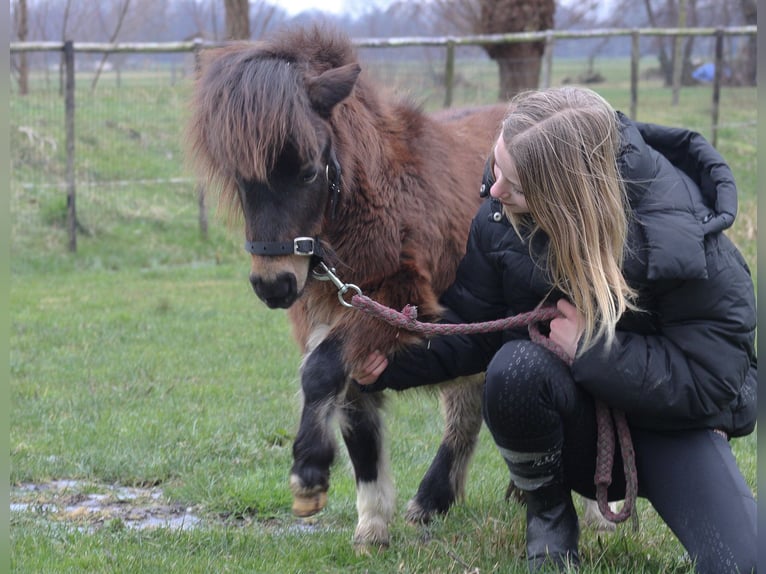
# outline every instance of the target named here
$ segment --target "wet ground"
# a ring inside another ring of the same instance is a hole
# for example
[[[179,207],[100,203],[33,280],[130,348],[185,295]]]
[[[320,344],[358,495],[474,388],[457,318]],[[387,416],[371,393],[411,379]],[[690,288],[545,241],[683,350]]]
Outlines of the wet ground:
[[[200,517],[190,508],[168,502],[159,486],[144,488],[100,484],[74,480],[59,480],[41,484],[24,484],[11,487],[10,506],[11,515],[25,513],[87,532],[94,532],[103,527],[137,529],[164,528],[178,530],[188,530],[208,525],[251,526],[256,525],[273,534],[322,532],[333,530],[315,517],[257,520],[251,517],[244,518]]]
[[[94,530],[104,526],[122,526],[133,529],[166,528],[185,530],[201,525],[201,519],[193,513],[192,509],[167,503],[160,488],[142,488],[113,485],[93,484],[81,481],[60,480],[42,484],[25,484],[11,488],[10,513],[30,513],[41,516],[49,520],[63,522],[84,530]]]

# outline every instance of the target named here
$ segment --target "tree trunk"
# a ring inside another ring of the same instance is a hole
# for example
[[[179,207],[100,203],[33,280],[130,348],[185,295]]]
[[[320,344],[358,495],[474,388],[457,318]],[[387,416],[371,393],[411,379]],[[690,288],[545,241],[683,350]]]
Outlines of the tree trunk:
[[[225,9],[226,35],[226,40],[246,40],[250,39],[250,31],[249,4],[248,0],[224,0]]]
[[[556,0],[481,0],[480,19],[476,32],[485,34],[541,31],[553,29]],[[488,55],[497,62],[499,74],[499,100],[505,100],[522,91],[538,88],[542,57],[544,52],[545,41],[527,42],[483,46]]]
[[[528,54],[523,54],[520,49],[511,57],[497,58],[499,78],[499,100],[504,101],[523,91],[537,89],[539,85],[539,81],[541,66],[541,53],[536,49],[530,50]],[[523,46],[533,47],[531,43],[518,44],[519,48]]]
[[[751,35],[746,38],[742,61],[739,67],[740,74],[742,81],[745,85],[756,86],[757,54],[757,35]],[[745,24],[750,25],[757,25],[757,4],[756,0],[741,0],[741,8]]]

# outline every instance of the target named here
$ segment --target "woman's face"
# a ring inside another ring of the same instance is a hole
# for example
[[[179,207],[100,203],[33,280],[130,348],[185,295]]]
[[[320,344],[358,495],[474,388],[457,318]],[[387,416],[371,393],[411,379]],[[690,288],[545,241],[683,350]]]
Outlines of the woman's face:
[[[524,214],[529,212],[524,194],[520,184],[515,164],[505,146],[501,135],[494,146],[494,165],[493,169],[495,182],[490,189],[490,195],[502,203],[506,211],[516,214]]]

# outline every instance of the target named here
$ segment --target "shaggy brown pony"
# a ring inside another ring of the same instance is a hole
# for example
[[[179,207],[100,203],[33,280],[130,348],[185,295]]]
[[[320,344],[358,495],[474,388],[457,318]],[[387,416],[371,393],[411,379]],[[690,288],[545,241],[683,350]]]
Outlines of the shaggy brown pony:
[[[394,506],[394,492],[383,441],[380,409],[384,395],[360,393],[348,375],[374,348],[390,354],[417,339],[339,302],[337,287],[327,281],[322,262],[346,283],[354,284],[374,300],[398,309],[408,304],[417,305],[420,320],[438,320],[441,310],[438,297],[453,280],[457,264],[464,252],[470,222],[478,207],[482,171],[506,109],[503,105],[429,115],[409,102],[386,98],[362,71],[349,37],[332,29],[317,27],[287,29],[261,42],[237,44],[205,52],[193,97],[188,135],[192,161],[210,189],[217,189],[224,204],[243,216],[246,248],[251,255],[250,281],[258,297],[271,308],[287,308],[295,337],[304,354],[301,369],[303,410],[293,449],[294,461],[290,478],[296,515],[307,516],[324,508],[335,447],[331,423],[337,418],[356,475],[358,520],[354,541],[362,545],[387,545]],[[468,464],[481,426],[481,379],[441,387],[446,426],[441,447],[407,510],[407,519],[422,522],[447,509],[462,493]]]

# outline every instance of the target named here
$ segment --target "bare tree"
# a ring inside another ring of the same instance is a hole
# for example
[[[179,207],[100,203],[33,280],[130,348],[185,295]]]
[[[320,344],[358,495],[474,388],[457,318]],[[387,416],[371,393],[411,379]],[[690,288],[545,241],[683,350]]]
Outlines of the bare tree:
[[[756,82],[757,56],[757,39],[755,35],[750,35],[747,39],[745,43],[741,60],[737,67],[737,71],[742,83],[746,85],[755,86]],[[744,22],[747,25],[757,25],[757,0],[739,0]]]
[[[130,5],[131,0],[124,0],[124,1],[120,8],[116,24],[114,30],[109,39],[109,43],[114,43],[118,37]],[[102,56],[91,84],[91,91],[95,90],[97,84],[104,66],[108,57],[108,53],[104,52]]]
[[[674,85],[674,70],[678,70],[681,85],[690,85],[696,83],[692,76],[694,67],[691,60],[694,44],[694,36],[689,37],[678,43],[683,45],[683,49],[678,51],[674,49],[675,38],[660,36],[653,40],[657,53],[661,73],[665,86],[670,87]],[[697,0],[664,0],[654,3],[650,0],[643,1],[649,26],[653,28],[697,26],[698,22]],[[626,9],[631,0],[623,0],[621,6]],[[676,58],[682,59],[676,67]],[[685,3],[682,10],[681,3]],[[681,13],[685,11],[685,15]]]
[[[200,2],[196,0],[183,0],[175,3],[175,14],[183,17],[192,23],[191,33],[185,34],[182,39],[189,40],[196,38],[201,38],[215,41],[218,40],[215,10],[216,3],[220,0],[205,0],[205,2]],[[210,18],[210,27],[208,28],[208,18]]]
[[[540,31],[552,29],[554,24],[555,0],[481,0],[481,32],[486,33],[523,32]],[[543,53],[545,46],[544,42],[524,42],[519,43],[487,45],[485,49],[490,57],[498,62],[500,89],[499,98],[503,100],[521,91],[538,88]]]
[[[542,31],[554,28],[555,0],[435,0],[441,16],[454,25],[458,26],[469,33],[484,34]],[[490,57],[497,62],[499,77],[499,99],[504,100],[519,92],[538,87],[543,54],[545,46],[544,42],[517,42],[512,43],[485,45],[484,49]]]
[[[278,16],[277,7],[269,2],[259,1],[253,2],[253,22],[255,25],[255,30],[253,30],[253,37],[257,38],[261,36],[269,30],[272,24]]]
[[[245,40],[250,39],[249,0],[224,0],[226,28],[226,40]]]

